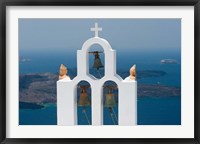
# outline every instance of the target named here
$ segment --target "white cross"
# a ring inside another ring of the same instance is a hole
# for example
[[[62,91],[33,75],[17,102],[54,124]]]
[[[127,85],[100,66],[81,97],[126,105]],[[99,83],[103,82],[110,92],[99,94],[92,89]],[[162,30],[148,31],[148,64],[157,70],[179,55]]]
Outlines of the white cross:
[[[95,23],[95,27],[90,29],[90,30],[95,32],[95,37],[98,37],[98,31],[102,31],[102,28],[100,27],[98,27],[98,23]]]

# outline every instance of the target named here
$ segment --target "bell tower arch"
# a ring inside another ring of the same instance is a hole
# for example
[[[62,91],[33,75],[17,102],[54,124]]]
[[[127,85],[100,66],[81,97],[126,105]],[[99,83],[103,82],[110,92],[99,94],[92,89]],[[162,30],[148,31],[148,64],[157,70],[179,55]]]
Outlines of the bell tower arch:
[[[98,26],[99,25],[95,24],[95,28],[91,28],[91,31],[97,30],[95,32],[95,37],[89,39],[83,44],[82,49],[77,51],[77,68],[78,70],[77,75],[82,74],[86,75],[91,76],[89,73],[88,53],[91,46],[96,44],[100,45],[103,49],[104,50],[105,64],[104,68],[105,70],[105,75],[109,76],[110,75],[112,76],[116,74],[116,52],[117,51],[113,50],[108,41],[102,38],[98,37],[98,31],[103,29],[101,28],[97,28]]]
[[[109,43],[104,39],[98,37],[94,37],[89,39],[83,44],[82,49],[77,51],[77,67],[78,71],[77,73],[78,75],[82,74],[87,75],[89,76],[89,72],[88,55],[89,49],[92,45],[97,44],[98,44],[104,49],[105,59],[105,65],[104,67],[105,71],[105,75],[112,75],[112,76],[116,74],[116,51],[112,49]]]

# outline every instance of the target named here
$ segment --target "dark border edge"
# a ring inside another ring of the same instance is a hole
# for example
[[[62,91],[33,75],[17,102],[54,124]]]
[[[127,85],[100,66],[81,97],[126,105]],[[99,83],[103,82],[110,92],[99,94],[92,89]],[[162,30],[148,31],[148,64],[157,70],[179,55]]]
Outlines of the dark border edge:
[[[195,139],[53,139],[48,139],[44,138],[40,139],[25,139],[23,138],[15,139],[6,138],[6,6],[14,5],[18,6],[23,5],[44,5],[42,6],[49,5],[59,5],[66,4],[66,0],[63,4],[60,0],[58,3],[53,3],[53,0],[49,0],[50,3],[48,3],[48,0],[45,1],[41,0],[41,2],[37,1],[35,2],[27,0],[28,1],[14,0],[8,0],[7,2],[0,0],[0,41],[1,47],[0,54],[1,62],[0,67],[1,71],[0,82],[0,89],[1,93],[0,100],[0,143],[4,144],[7,143],[26,143],[30,142],[34,143],[64,143],[62,142],[69,143],[79,143],[83,142],[92,143],[105,143],[103,144],[110,143],[108,144],[115,143],[136,143],[141,144],[146,143],[151,144],[164,142],[167,144],[169,143],[172,144],[200,144],[200,135],[199,131],[200,129],[199,124],[200,116],[199,111],[200,113],[200,100],[198,96],[199,94],[199,90],[198,86],[200,79],[197,72],[200,72],[200,68],[199,64],[200,58],[200,52],[199,48],[200,44],[200,27],[199,29],[200,21],[200,0],[190,1],[186,1],[181,4],[181,1],[174,3],[170,1],[166,3],[162,3],[162,4],[157,1],[152,4],[146,3],[143,1],[145,3],[132,3],[132,5],[150,5],[148,6],[155,5],[159,6],[162,5],[191,5],[195,7],[195,11],[194,15],[195,21],[195,62],[195,110],[195,127],[194,125],[195,131]],[[89,4],[86,3],[82,4],[84,2],[79,3],[75,0],[75,3],[73,2],[70,4],[70,0],[68,5],[94,5],[98,5],[97,1],[96,4],[91,3]],[[107,5],[112,5],[113,2],[109,3],[105,4]],[[100,5],[104,5],[103,3],[98,3]]]
[[[195,85],[194,83],[195,89],[194,93],[195,91],[194,104],[195,105],[194,112],[194,134],[195,140],[196,140],[198,144],[200,143],[200,123],[199,125],[200,117],[200,100],[199,96],[200,92],[199,87],[200,78],[199,76],[200,68],[199,64],[200,64],[200,31],[200,1],[199,1],[195,4],[194,11],[194,31],[195,35],[194,36],[195,56],[194,63],[195,61],[195,71],[194,75],[195,79]]]
[[[160,143],[169,144],[199,144],[195,139],[181,138],[177,138],[170,139],[164,138],[135,138],[126,138],[128,139],[119,138],[113,139],[115,138],[76,138],[78,139],[72,138],[67,138],[69,139],[63,138],[49,138],[51,139],[44,138],[38,139],[30,138],[32,139],[27,138],[23,139],[19,138],[21,139],[7,139],[2,143],[5,144],[26,144],[30,143],[45,144],[61,144],[65,143],[70,144],[78,144],[82,143],[93,144],[93,143],[98,144],[136,144],[162,144]]]
[[[61,6],[65,5],[72,6],[128,6],[132,5],[139,6],[193,6],[200,0],[105,0],[107,1],[103,0],[4,0],[6,4],[6,5],[11,6],[31,6],[29,5],[36,6]]]
[[[0,56],[1,60],[0,61],[1,62],[0,67],[1,72],[0,81],[0,89],[1,93],[0,98],[0,128],[1,126],[0,133],[0,142],[5,141],[6,139],[6,71],[5,73],[6,69],[6,37],[5,38],[6,33],[6,29],[5,28],[6,24],[6,20],[5,3],[2,1],[0,1],[0,32],[1,30],[0,37],[0,45],[1,43],[0,50]]]

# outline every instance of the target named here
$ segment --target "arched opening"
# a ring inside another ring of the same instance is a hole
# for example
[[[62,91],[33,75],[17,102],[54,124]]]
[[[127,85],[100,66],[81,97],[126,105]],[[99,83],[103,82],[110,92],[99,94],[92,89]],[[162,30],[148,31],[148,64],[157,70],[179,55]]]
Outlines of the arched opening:
[[[105,63],[105,59],[104,50],[99,44],[95,44],[90,47],[88,52],[89,56],[89,74],[90,74],[99,79],[102,79],[100,78],[104,77],[105,69],[104,71]]]
[[[86,81],[80,81],[77,85],[77,111],[78,125],[91,125],[92,120],[90,119],[92,118],[91,113],[91,88],[90,84]]]
[[[118,125],[118,87],[116,83],[112,81],[106,81],[103,86],[103,104],[104,108],[103,113],[103,124],[106,125]]]

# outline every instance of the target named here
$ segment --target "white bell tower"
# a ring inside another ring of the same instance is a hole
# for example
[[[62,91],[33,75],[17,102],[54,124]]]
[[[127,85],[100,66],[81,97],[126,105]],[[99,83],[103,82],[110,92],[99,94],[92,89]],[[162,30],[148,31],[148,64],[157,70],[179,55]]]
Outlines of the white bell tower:
[[[92,125],[103,125],[103,85],[105,82],[110,80],[114,82],[118,85],[118,124],[121,125],[131,126],[132,125],[137,125],[137,81],[133,80],[129,81],[123,80],[120,76],[116,74],[116,51],[112,49],[108,41],[98,36],[98,32],[103,30],[99,28],[97,23],[95,23],[95,27],[90,30],[95,32],[95,37],[89,39],[83,44],[82,49],[77,51],[77,76],[72,80],[65,80],[65,79],[57,81],[57,125],[77,125],[77,85],[80,81],[84,80],[90,83],[91,88],[92,106],[91,104],[92,114]],[[104,78],[98,79],[93,76],[89,74],[89,64],[88,55],[89,49],[93,44],[98,44],[104,49],[105,59],[105,73]]]

